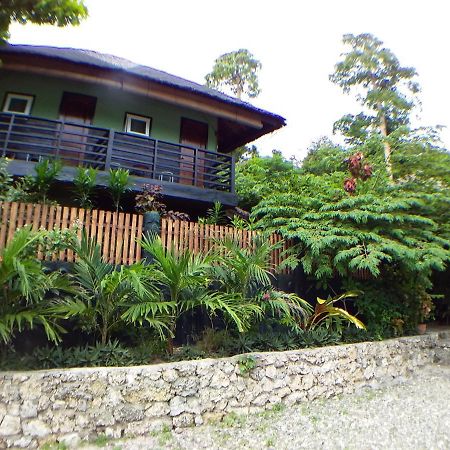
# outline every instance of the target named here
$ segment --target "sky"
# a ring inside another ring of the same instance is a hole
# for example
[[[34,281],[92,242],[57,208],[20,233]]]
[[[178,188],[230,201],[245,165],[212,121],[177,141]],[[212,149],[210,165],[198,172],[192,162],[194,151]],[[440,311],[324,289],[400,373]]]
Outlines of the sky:
[[[281,0],[277,2],[264,0],[229,0],[220,3],[212,0],[165,0],[161,1],[139,0],[86,0],[90,17],[78,27],[59,28],[48,26],[22,25],[14,24],[11,28],[11,43],[60,46],[90,49],[123,57],[137,63],[153,67],[202,84],[205,76],[212,68],[215,59],[224,53],[246,47],[263,64],[259,79],[262,93],[250,103],[285,117],[288,126],[254,142],[262,154],[269,154],[274,149],[281,150],[286,157],[303,158],[312,142],[325,135],[340,141],[332,135],[333,122],[348,113],[358,113],[361,109],[353,97],[345,94],[328,79],[343,50],[342,35],[348,33],[372,33],[394,52],[403,66],[412,66],[417,69],[421,92],[422,109],[414,117],[414,126],[441,125],[450,127],[450,93],[449,84],[450,62],[448,47],[450,43],[450,28],[448,21],[450,6],[446,0],[379,0],[372,2],[357,0]],[[444,147],[450,148],[450,129],[445,127],[441,135]]]

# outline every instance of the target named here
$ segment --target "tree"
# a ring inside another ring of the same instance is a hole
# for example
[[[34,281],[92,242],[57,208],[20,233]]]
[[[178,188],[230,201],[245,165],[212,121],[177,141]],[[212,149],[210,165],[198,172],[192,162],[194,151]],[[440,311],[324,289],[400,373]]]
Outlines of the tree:
[[[238,195],[240,206],[245,209],[249,209],[256,205],[262,198],[275,192],[286,191],[296,180],[300,170],[290,161],[286,160],[279,151],[274,150],[271,157],[265,157],[253,156],[246,160],[241,161],[236,164],[236,191]]]
[[[207,86],[212,88],[228,90],[238,98],[241,99],[243,95],[247,95],[250,99],[256,97],[260,92],[258,80],[258,72],[262,67],[260,62],[246,49],[240,49],[222,55],[216,59],[212,71],[205,76]]]
[[[151,268],[141,263],[137,263],[129,266],[116,266],[104,261],[100,246],[83,231],[81,241],[74,244],[73,249],[77,255],[77,260],[73,268],[73,282],[76,289],[77,295],[60,302],[53,308],[53,312],[66,318],[76,317],[80,319],[84,329],[95,330],[103,345],[107,343],[113,331],[128,322],[137,322],[141,325],[145,322],[162,336],[168,329],[166,324],[171,314],[171,305],[160,300]],[[148,307],[145,319],[137,320],[135,316],[136,308],[145,301]]]
[[[343,43],[351,48],[344,55],[343,60],[336,64],[334,73],[330,76],[330,80],[342,88],[345,93],[355,92],[360,103],[367,108],[369,114],[352,117],[347,116],[341,126],[347,126],[351,131],[356,132],[352,125],[356,119],[359,123],[357,128],[361,131],[365,128],[375,127],[383,139],[385,165],[390,181],[394,180],[391,160],[392,146],[388,138],[389,134],[400,126],[409,124],[409,114],[417,103],[415,95],[419,92],[419,86],[415,79],[417,74],[415,69],[410,67],[402,67],[396,56],[388,49],[383,47],[383,42],[370,34],[361,34],[356,36],[348,34],[343,36]]]
[[[68,25],[78,25],[82,19],[87,17],[88,12],[83,0],[2,0],[0,10],[0,42],[5,41],[9,38],[9,28],[12,22],[17,22],[23,24],[30,22],[36,24],[49,24],[61,27]]]
[[[348,156],[348,152],[343,148],[335,144],[329,139],[327,137],[323,137],[312,143],[308,150],[306,157],[302,160],[301,171],[302,173],[306,173],[318,175],[330,174],[335,172],[342,168],[344,171],[344,159]]]
[[[187,249],[178,253],[173,247],[169,250],[165,248],[159,237],[145,236],[141,242],[142,247],[152,258],[151,268],[161,290],[159,295],[171,306],[171,316],[169,322],[168,349],[169,353],[173,353],[173,337],[175,336],[177,320],[185,313],[197,309],[202,309],[212,316],[220,312],[226,320],[235,325],[239,332],[245,331],[248,327],[252,316],[258,313],[260,309],[254,305],[243,302],[241,297],[233,294],[215,292],[210,288],[213,281],[213,266],[216,260],[213,254],[195,254]],[[141,320],[146,319],[148,313],[154,310],[146,308],[153,305],[145,301],[130,310],[134,318]]]

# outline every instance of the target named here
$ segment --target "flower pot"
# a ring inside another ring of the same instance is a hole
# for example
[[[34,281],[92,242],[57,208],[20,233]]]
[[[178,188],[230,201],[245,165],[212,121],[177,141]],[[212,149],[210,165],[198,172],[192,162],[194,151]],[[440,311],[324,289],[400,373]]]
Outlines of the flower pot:
[[[427,328],[427,324],[423,323],[421,323],[417,325],[417,330],[419,335],[421,335],[425,334]]]

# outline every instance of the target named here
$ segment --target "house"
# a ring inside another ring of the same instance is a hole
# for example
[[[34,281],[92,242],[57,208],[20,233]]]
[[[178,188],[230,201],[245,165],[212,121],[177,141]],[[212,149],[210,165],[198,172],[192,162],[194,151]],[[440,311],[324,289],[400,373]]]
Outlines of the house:
[[[135,191],[146,183],[161,184],[167,198],[186,204],[209,206],[211,202],[218,201],[227,206],[235,206],[238,200],[234,192],[234,162],[230,153],[235,149],[285,125],[285,119],[235,98],[173,75],[120,58],[87,50],[25,45],[5,45],[0,48],[0,101],[3,97],[0,115],[0,153],[12,159],[9,170],[15,175],[25,175],[33,172],[33,165],[42,158],[59,158],[65,166],[60,176],[62,181],[72,181],[77,165],[92,166],[99,170],[98,185],[104,184],[109,169],[121,167],[130,170]]]

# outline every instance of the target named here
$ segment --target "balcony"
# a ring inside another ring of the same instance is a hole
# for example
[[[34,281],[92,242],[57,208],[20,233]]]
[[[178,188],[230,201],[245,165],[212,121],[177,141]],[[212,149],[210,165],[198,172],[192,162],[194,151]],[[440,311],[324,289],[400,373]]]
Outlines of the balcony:
[[[62,179],[70,182],[77,166],[94,167],[99,171],[99,184],[105,184],[107,170],[119,168],[128,169],[132,176],[133,188],[138,189],[146,183],[163,185],[165,195],[180,198],[210,202],[219,201],[226,205],[236,205],[236,196],[234,192],[234,159],[229,155],[194,147],[184,144],[172,143],[150,138],[87,125],[46,119],[38,117],[0,113],[0,154],[12,160],[9,167],[13,175],[24,175],[32,173],[34,164],[44,158],[58,158],[63,164]]]

